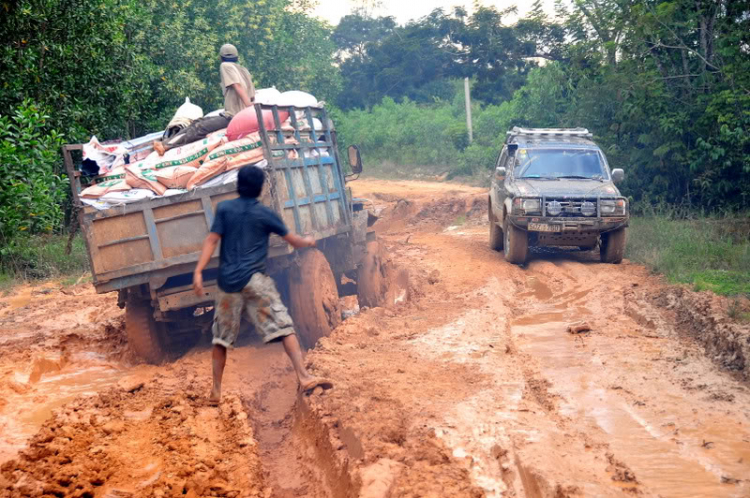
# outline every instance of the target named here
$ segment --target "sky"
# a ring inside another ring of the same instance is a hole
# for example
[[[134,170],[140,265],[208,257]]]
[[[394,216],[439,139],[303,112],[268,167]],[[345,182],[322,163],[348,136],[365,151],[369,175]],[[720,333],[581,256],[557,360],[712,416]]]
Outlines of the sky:
[[[462,6],[469,12],[473,11],[474,0],[382,0],[382,7],[375,12],[377,15],[392,16],[401,24],[413,19],[417,19],[426,15],[436,8],[443,8],[446,12],[450,12],[453,6]],[[338,24],[340,18],[352,11],[355,4],[352,0],[320,0],[314,12],[319,17],[328,21],[334,25]],[[520,17],[531,9],[535,0],[518,0],[514,1],[506,0],[480,0],[479,3],[485,6],[494,6],[501,10],[515,4],[518,8]],[[545,10],[551,15],[554,11],[554,0],[543,0]]]

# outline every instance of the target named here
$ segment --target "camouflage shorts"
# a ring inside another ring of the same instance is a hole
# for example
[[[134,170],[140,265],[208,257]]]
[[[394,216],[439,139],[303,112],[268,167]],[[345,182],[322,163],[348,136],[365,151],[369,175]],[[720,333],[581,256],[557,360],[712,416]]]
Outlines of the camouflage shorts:
[[[213,328],[213,344],[229,348],[233,347],[239,333],[241,319],[244,313],[246,317],[254,326],[257,332],[262,336],[265,343],[294,334],[293,322],[286,308],[281,299],[274,282],[270,277],[260,273],[255,273],[242,291],[237,293],[225,293],[219,289],[216,301]]]

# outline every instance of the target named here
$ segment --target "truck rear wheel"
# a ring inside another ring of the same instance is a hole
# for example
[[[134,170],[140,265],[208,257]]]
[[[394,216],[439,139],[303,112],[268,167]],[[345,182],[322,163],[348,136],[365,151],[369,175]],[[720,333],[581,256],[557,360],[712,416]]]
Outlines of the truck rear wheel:
[[[506,217],[503,231],[505,236],[504,245],[505,260],[511,263],[520,265],[524,264],[527,258],[528,250],[528,233],[525,231],[514,226]]]
[[[298,334],[303,345],[308,348],[312,348],[321,337],[329,336],[332,330],[341,323],[342,319],[337,284],[330,266],[324,254],[316,249],[310,249],[302,254],[299,265],[290,272],[289,287],[290,311]]]
[[[626,245],[627,235],[627,229],[624,227],[601,235],[601,247],[600,249],[601,261],[605,263],[618,264],[623,260]]]
[[[166,327],[164,323],[158,322],[153,318],[153,309],[149,301],[136,299],[127,301],[125,312],[125,328],[129,346],[139,357],[151,364],[159,364],[164,357],[163,345],[166,338]]]
[[[357,291],[359,306],[371,308],[383,306],[385,304],[389,287],[389,281],[381,247],[378,241],[369,241],[366,247],[366,253],[358,269],[357,278]]]
[[[503,249],[503,245],[504,239],[503,231],[498,224],[495,216],[493,210],[491,201],[490,199],[489,206],[489,211],[488,215],[489,219],[489,245],[492,250],[499,251]]]

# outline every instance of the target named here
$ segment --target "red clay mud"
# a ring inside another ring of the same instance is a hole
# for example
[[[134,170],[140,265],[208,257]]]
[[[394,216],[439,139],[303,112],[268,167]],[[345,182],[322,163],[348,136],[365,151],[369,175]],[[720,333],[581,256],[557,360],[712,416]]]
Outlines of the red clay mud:
[[[447,183],[367,181],[352,183],[356,195],[381,216],[375,226],[383,251],[386,283],[398,284],[385,306],[359,310],[351,297],[340,301],[346,319],[306,357],[311,372],[334,380],[334,389],[298,398],[296,379],[280,345],[258,346],[247,333],[228,357],[224,400],[219,408],[207,407],[210,352],[206,340],[181,359],[159,367],[136,365],[128,355],[114,296],[97,296],[85,286],[75,287],[71,296],[52,285],[22,289],[0,302],[0,460],[0,496],[139,496],[409,497],[750,496],[750,392],[747,381],[750,327],[729,317],[727,300],[668,285],[637,264],[602,265],[596,254],[574,250],[533,251],[525,268],[510,265],[487,245],[486,190]],[[568,334],[567,325],[585,320],[593,332]]]

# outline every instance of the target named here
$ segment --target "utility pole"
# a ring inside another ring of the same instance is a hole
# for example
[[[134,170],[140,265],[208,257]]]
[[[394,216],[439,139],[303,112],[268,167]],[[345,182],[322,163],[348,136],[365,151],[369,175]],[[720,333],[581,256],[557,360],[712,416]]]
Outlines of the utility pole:
[[[468,132],[469,141],[470,145],[473,141],[472,117],[471,112],[471,105],[470,86],[469,79],[470,78],[466,77],[464,82],[465,90],[465,96],[466,116]]]

